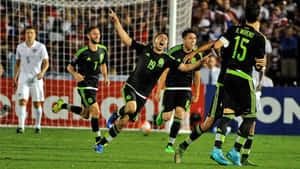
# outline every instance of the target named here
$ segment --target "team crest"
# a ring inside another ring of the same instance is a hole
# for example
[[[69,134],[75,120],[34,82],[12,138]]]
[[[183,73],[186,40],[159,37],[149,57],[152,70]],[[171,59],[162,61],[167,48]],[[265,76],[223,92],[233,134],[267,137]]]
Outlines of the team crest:
[[[163,67],[164,63],[164,59],[162,58],[161,57],[158,61],[157,67],[158,66],[159,67]]]
[[[36,47],[35,49],[34,47],[32,50],[33,53],[36,53],[37,51]]]

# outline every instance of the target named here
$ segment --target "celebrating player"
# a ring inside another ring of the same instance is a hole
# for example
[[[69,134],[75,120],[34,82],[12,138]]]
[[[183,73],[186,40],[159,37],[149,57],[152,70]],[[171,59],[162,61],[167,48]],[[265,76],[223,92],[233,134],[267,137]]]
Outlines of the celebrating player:
[[[26,107],[29,96],[29,94],[31,95],[34,108],[33,110],[36,114],[36,118],[35,133],[41,133],[41,125],[42,111],[41,104],[44,100],[43,81],[43,77],[49,66],[48,55],[45,45],[35,40],[36,38],[36,31],[32,26],[28,26],[25,31],[25,41],[17,46],[16,55],[16,62],[14,66],[14,76],[13,83],[14,89],[17,89],[17,98],[19,106],[18,110],[19,116],[19,126],[17,129],[17,133],[24,133],[24,125],[26,117]],[[43,66],[41,70],[42,63]]]
[[[129,37],[122,27],[116,14],[110,9],[110,18],[112,19],[120,37],[125,44],[133,49],[135,49],[139,58],[137,65],[135,69],[130,75],[125,85],[122,90],[122,93],[126,103],[123,107],[116,112],[114,112],[108,122],[109,125],[113,124],[116,119],[120,116],[120,119],[117,124],[112,125],[110,128],[107,136],[101,139],[101,141],[95,146],[95,150],[100,153],[104,152],[103,151],[103,145],[108,142],[109,142],[118,135],[123,127],[130,121],[134,122],[137,118],[141,110],[160,76],[166,68],[177,69],[184,71],[190,71],[196,68],[201,64],[200,60],[192,64],[184,64],[179,61],[177,61],[174,57],[164,53],[164,49],[166,48],[168,43],[168,39],[167,35],[163,33],[159,33],[154,37],[153,41],[153,45],[146,45],[138,42]]]
[[[167,121],[171,119],[174,108],[175,110],[174,120],[172,124],[169,136],[170,136],[169,141],[166,147],[165,152],[174,152],[172,147],[175,141],[180,128],[184,113],[189,111],[190,103],[194,103],[198,101],[199,96],[200,84],[200,67],[193,71],[187,72],[183,72],[177,69],[166,69],[161,76],[159,82],[158,89],[155,96],[155,101],[159,102],[161,95],[161,89],[166,81],[162,105],[163,109],[159,114],[156,120],[156,125],[162,125],[164,121]],[[182,61],[185,56],[193,51],[197,41],[197,37],[194,31],[190,29],[186,29],[182,34],[182,38],[183,44],[173,47],[168,53],[177,60]],[[202,53],[198,53],[190,62],[193,63],[202,58]],[[191,85],[192,87],[192,80],[194,83],[195,90],[194,95],[192,98]]]
[[[87,36],[89,40],[88,46],[86,46],[77,51],[74,58],[71,63],[67,68],[69,72],[73,75],[77,82],[77,88],[81,98],[81,106],[82,107],[64,103],[63,99],[59,99],[57,103],[53,108],[53,112],[56,113],[62,109],[66,109],[76,114],[80,115],[87,120],[91,115],[91,124],[92,130],[96,135],[95,139],[97,143],[101,138],[101,133],[99,129],[99,125],[98,121],[100,113],[100,110],[96,98],[98,88],[99,74],[102,73],[104,77],[105,86],[109,86],[110,81],[108,80],[107,71],[107,48],[104,46],[99,44],[100,40],[100,30],[96,27],[90,27],[87,32]],[[78,67],[78,71],[75,71],[76,64]]]

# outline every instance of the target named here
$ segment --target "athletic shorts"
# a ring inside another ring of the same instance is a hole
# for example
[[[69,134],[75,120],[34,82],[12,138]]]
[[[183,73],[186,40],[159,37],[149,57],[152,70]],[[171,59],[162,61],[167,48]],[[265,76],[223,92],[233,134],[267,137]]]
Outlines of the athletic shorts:
[[[130,101],[136,101],[137,108],[135,113],[129,113],[130,121],[135,122],[137,119],[140,113],[140,112],[144,106],[146,102],[146,98],[144,97],[136,91],[131,85],[126,83],[123,87],[122,90],[122,95],[124,99],[125,104]]]
[[[180,107],[184,108],[187,113],[189,110],[192,96],[192,92],[189,90],[165,90],[163,96],[162,111],[165,112],[169,112],[176,108],[176,107]]]
[[[22,75],[20,75],[18,83],[17,94],[18,100],[24,99],[27,100],[29,99],[29,96],[31,96],[33,102],[40,102],[44,101],[44,95],[43,84],[43,80],[37,80],[37,77],[31,78],[22,77]]]
[[[207,116],[208,117],[214,118],[214,122],[215,121],[222,117],[223,113],[223,105],[224,93],[224,89],[223,87],[224,85],[220,83],[218,83],[217,82],[216,89],[213,100],[211,104],[210,109]]]
[[[249,117],[256,117],[256,100],[255,91],[253,87],[253,84],[251,76],[241,71],[237,71],[229,69],[227,69],[224,82],[224,98],[223,105],[224,103],[224,108],[229,108],[235,110],[235,115],[238,116],[243,114],[248,116]]]
[[[81,99],[81,104],[84,105],[85,108],[87,108],[97,102],[96,98],[97,94],[97,90],[95,89],[87,89],[84,87],[77,87],[79,95],[80,95]]]

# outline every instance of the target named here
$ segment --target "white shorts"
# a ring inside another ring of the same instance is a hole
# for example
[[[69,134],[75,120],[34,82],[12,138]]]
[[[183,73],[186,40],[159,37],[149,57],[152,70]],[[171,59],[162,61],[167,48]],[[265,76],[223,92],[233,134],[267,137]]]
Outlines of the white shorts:
[[[29,99],[29,95],[31,95],[33,103],[34,102],[39,102],[44,101],[43,81],[41,78],[41,80],[37,80],[36,78],[25,78],[20,76],[18,84],[17,95],[18,100],[24,99],[27,100]]]

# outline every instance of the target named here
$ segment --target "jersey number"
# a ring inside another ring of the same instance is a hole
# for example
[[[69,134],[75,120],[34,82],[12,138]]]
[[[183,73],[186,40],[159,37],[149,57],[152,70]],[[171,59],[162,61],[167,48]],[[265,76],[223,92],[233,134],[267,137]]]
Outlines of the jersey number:
[[[236,36],[235,39],[236,41],[234,51],[232,57],[233,59],[237,58],[238,61],[242,61],[241,62],[245,60],[245,58],[247,51],[247,47],[243,44],[247,44],[249,43],[249,39],[245,38],[242,37],[242,40],[240,36]],[[242,55],[242,57],[240,53],[237,54],[237,52],[238,48],[238,47],[242,49],[243,50]],[[237,55],[237,57],[235,56]]]
[[[147,67],[148,69],[153,70],[155,68],[156,64],[156,62],[152,60],[151,59]]]
[[[97,69],[98,61],[95,61],[94,64],[95,64],[94,69],[95,71]]]

